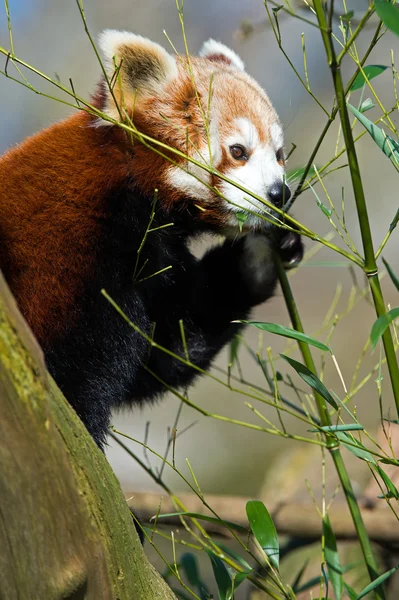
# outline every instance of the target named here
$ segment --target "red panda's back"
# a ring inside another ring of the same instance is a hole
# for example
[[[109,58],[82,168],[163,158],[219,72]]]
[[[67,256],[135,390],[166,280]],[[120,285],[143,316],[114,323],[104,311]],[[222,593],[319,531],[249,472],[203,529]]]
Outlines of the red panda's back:
[[[41,343],[45,345],[49,334],[54,335],[68,324],[74,313],[73,308],[76,297],[81,293],[86,276],[92,270],[95,257],[94,249],[101,231],[101,224],[106,218],[106,204],[103,200],[110,191],[126,177],[128,162],[114,141],[107,128],[94,128],[92,118],[82,112],[65,121],[55,125],[26,140],[0,158],[0,265],[23,314]]]

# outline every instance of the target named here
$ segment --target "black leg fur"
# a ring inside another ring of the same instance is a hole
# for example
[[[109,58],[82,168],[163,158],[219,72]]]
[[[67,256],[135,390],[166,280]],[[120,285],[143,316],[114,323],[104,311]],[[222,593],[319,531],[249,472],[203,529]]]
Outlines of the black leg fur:
[[[148,336],[153,334],[156,342],[179,356],[184,357],[179,320],[183,322],[188,353],[192,363],[205,370],[223,346],[230,341],[239,327],[230,321],[247,318],[252,307],[270,298],[275,290],[277,279],[272,257],[272,251],[278,250],[285,262],[298,261],[302,255],[302,246],[298,233],[276,231],[272,242],[261,234],[249,234],[234,241],[229,240],[207,252],[201,260],[197,260],[188,249],[189,236],[196,233],[192,220],[184,221],[180,214],[173,215],[174,226],[150,234],[140,256],[140,265],[144,265],[139,281],[132,279],[138,247],[143,237],[150,213],[151,203],[149,199],[118,196],[113,198],[109,221],[104,225],[104,239],[97,249],[98,267],[81,300],[80,317],[75,329],[44,350],[49,370],[99,446],[104,447],[112,409],[157,398],[164,392],[164,383],[175,388],[187,387],[197,375],[197,371],[159,350],[152,348],[142,335],[131,328],[100,293],[103,287],[133,323]],[[156,225],[170,222],[173,218],[158,211]],[[172,267],[155,277],[150,275],[168,266]],[[149,370],[156,374],[158,380],[150,374]]]

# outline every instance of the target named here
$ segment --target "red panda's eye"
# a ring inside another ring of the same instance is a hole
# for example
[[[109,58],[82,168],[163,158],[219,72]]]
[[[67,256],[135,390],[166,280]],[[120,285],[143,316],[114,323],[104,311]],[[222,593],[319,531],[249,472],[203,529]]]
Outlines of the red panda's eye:
[[[244,147],[240,145],[237,144],[235,145],[230,146],[230,152],[233,158],[237,160],[248,160],[248,156]]]
[[[276,153],[276,159],[278,163],[284,164],[285,161],[284,152],[283,148],[280,148]]]

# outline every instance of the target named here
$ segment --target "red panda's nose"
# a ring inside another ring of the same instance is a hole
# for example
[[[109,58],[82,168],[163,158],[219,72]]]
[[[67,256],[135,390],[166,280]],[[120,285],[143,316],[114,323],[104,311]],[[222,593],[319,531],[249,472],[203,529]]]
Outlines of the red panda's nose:
[[[289,188],[285,183],[281,182],[276,182],[271,187],[268,192],[268,196],[270,200],[276,207],[281,208],[287,203],[291,196],[291,193]]]

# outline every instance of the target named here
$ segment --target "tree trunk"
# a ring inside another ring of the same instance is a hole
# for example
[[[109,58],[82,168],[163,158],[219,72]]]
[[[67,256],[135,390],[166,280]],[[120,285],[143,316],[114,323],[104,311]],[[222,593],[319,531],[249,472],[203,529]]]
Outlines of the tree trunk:
[[[42,353],[17,308],[14,301],[0,273],[0,600],[7,600],[136,600],[171,599],[175,597],[164,581],[146,559],[118,482],[105,458],[45,370]]]

